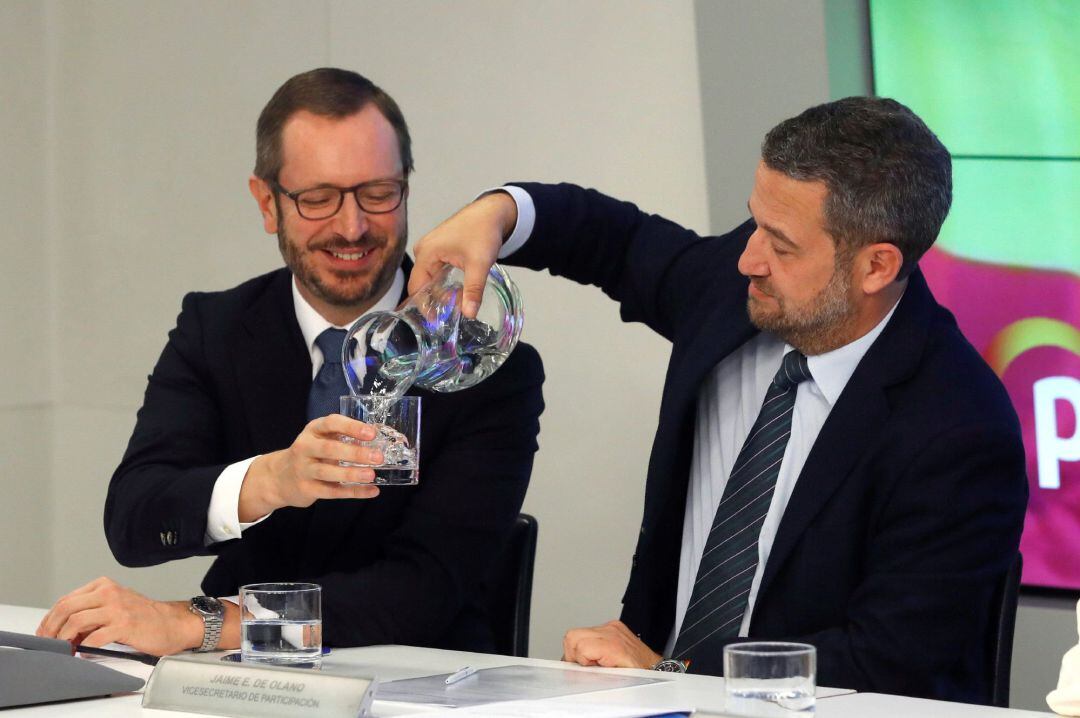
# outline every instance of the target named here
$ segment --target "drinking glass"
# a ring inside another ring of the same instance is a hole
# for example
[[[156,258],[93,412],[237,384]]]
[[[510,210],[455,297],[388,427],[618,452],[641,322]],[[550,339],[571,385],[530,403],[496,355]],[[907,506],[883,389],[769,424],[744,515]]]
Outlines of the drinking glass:
[[[421,397],[407,396],[398,398],[376,395],[348,395],[340,397],[340,414],[373,425],[377,433],[375,439],[368,441],[361,441],[349,436],[341,435],[341,441],[378,449],[383,454],[383,462],[377,466],[344,461],[338,463],[343,466],[373,467],[375,474],[374,485],[385,486],[416,485],[418,481],[420,443]]]
[[[813,714],[815,706],[816,664],[816,649],[810,644],[775,642],[748,642],[728,645],[724,648],[725,707],[727,713],[743,716],[791,716],[795,713]]]
[[[321,585],[309,583],[259,583],[240,586],[241,623],[241,661],[246,662],[265,663],[298,667],[318,667],[321,663],[322,646],[321,635]]]

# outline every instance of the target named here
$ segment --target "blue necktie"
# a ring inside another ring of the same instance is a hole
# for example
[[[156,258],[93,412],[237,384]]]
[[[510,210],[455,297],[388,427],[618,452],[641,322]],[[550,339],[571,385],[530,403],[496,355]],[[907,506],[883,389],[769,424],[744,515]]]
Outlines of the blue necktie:
[[[708,642],[729,639],[738,635],[748,603],[750,589],[758,562],[758,540],[764,520],[769,509],[788,440],[798,384],[811,378],[806,357],[792,350],[785,357],[766,394],[761,410],[735,462],[716,513],[702,557],[688,607],[674,649],[674,657],[685,661],[708,647]]]
[[[307,416],[309,420],[339,412],[339,397],[349,394],[341,360],[343,343],[347,332],[341,329],[327,328],[314,341],[323,354],[323,363],[316,375],[310,389],[307,407]]]

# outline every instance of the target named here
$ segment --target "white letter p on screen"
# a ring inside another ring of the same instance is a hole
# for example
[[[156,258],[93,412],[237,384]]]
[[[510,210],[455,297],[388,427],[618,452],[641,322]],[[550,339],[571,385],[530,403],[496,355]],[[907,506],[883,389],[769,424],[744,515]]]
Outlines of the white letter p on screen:
[[[1060,461],[1080,461],[1080,381],[1071,377],[1059,376],[1042,379],[1034,383],[1034,396],[1036,447],[1038,462],[1038,482],[1041,489],[1060,489]],[[1069,402],[1076,417],[1072,437],[1059,437],[1056,406],[1058,400]]]

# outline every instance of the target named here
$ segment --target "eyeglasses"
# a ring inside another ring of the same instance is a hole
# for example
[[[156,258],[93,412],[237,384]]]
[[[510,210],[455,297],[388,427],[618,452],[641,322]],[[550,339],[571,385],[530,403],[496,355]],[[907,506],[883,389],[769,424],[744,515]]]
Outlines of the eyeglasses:
[[[329,187],[320,187],[292,192],[287,191],[275,181],[268,182],[276,191],[293,200],[301,217],[311,220],[327,219],[337,214],[341,209],[346,194],[350,193],[355,197],[360,209],[369,214],[381,214],[393,212],[400,206],[407,191],[408,184],[406,180],[378,180],[358,184],[349,188]]]

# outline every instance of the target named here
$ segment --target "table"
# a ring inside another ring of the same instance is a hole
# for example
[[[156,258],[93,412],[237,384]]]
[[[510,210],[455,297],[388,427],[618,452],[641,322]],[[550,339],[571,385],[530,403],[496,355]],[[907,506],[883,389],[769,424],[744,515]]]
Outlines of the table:
[[[566,668],[568,664],[557,661],[391,645],[335,650],[324,659],[324,667],[389,680],[451,672],[465,665],[484,668],[512,665],[526,665]],[[1054,714],[1004,709],[869,693],[839,693],[834,689],[822,689],[816,708],[817,718],[908,718],[912,716],[932,716],[938,718],[1045,718]],[[665,674],[636,669],[577,668],[581,670],[669,678],[664,683],[557,698],[552,702],[584,703],[665,708],[676,706],[696,706],[699,710],[720,713],[723,706],[723,679],[709,676]],[[2,718],[38,718],[99,716],[176,718],[198,714],[142,709],[139,693],[120,696],[6,710]],[[0,630],[32,633],[46,610],[0,604]],[[426,712],[424,706],[375,700],[374,711],[377,716],[395,716]],[[148,677],[151,667],[121,659],[101,659],[104,664],[144,678]]]

